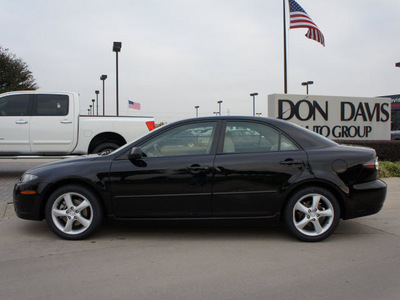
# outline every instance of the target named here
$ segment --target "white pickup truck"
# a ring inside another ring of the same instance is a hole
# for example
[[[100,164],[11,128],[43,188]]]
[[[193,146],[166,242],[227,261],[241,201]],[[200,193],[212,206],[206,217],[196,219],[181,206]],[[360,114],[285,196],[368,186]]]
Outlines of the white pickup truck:
[[[81,116],[79,112],[79,94],[72,92],[19,91],[0,94],[0,156],[37,156],[80,155],[94,153],[107,153],[141,136],[154,128],[154,117],[137,117],[131,116],[127,117],[107,116]]]

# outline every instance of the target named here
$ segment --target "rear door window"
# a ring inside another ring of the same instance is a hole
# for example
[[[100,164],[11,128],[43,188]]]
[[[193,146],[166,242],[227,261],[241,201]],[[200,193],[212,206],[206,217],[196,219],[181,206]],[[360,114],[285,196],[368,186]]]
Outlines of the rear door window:
[[[54,94],[42,95],[38,94],[37,97],[36,107],[35,111],[35,115],[44,116],[63,116],[68,115],[69,107],[69,97],[66,95],[60,95]]]
[[[279,131],[264,124],[249,122],[228,122],[226,127],[223,148],[223,153],[234,153],[257,152],[287,151],[298,150],[298,147],[290,140],[279,132]]]

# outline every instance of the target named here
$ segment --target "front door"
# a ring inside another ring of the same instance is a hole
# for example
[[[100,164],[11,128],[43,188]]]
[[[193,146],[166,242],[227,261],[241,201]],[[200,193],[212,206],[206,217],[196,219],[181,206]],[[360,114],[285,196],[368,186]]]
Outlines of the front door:
[[[31,95],[27,94],[19,94],[15,95],[9,95],[0,98],[0,153],[5,154],[25,154],[30,152],[29,132],[31,117],[30,118]]]
[[[132,161],[126,158],[117,159],[112,163],[110,173],[110,183],[115,215],[121,218],[150,217],[158,218],[169,217],[204,217],[211,216],[212,211],[211,200],[213,166],[215,155],[212,150],[216,130],[217,122],[210,122],[206,123],[191,123],[178,126],[160,133],[140,145],[143,157]]]

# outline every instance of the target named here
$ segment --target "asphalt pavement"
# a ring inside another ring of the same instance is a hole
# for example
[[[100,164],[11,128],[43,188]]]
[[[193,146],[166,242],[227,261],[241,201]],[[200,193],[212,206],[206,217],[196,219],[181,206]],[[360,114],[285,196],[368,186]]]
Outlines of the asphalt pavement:
[[[67,241],[60,239],[50,232],[45,221],[40,222],[17,219],[11,203],[12,185],[27,168],[41,162],[37,161],[29,162],[0,161],[0,256],[0,299],[140,299],[239,299],[396,299],[400,298],[400,178],[385,178],[388,185],[388,196],[382,211],[375,215],[341,222],[336,232],[323,243],[305,243],[297,241],[281,226],[210,224],[164,224],[160,225],[124,224],[108,221],[89,239],[82,241]]]

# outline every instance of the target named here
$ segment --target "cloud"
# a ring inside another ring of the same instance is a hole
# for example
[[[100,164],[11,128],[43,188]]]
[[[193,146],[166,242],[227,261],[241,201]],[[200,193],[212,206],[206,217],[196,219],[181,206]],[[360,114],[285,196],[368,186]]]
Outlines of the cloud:
[[[0,8],[0,33],[2,37],[2,45],[29,64],[40,87],[47,89],[79,91],[82,99],[81,113],[86,112],[95,90],[102,90],[100,75],[107,74],[106,87],[107,111],[115,113],[115,55],[112,51],[112,41],[122,41],[119,63],[121,113],[128,113],[127,100],[132,99],[142,103],[142,111],[135,114],[155,115],[158,121],[169,121],[194,116],[194,105],[200,105],[200,115],[212,115],[217,108],[217,100],[223,100],[223,113],[240,114],[252,114],[251,92],[258,92],[257,108],[265,114],[267,94],[283,92],[283,46],[282,3],[278,1],[246,0],[220,1],[178,0],[95,1],[89,0],[50,1],[40,0],[35,1],[9,0],[3,2]],[[309,88],[312,93],[326,95],[372,96],[388,93],[397,93],[400,70],[394,68],[394,62],[400,60],[396,38],[399,27],[396,12],[400,11],[400,3],[396,0],[364,1],[362,5],[346,0],[326,1],[298,0],[325,34],[326,48],[304,37],[306,30],[290,30],[288,51],[289,93],[304,93],[301,81],[312,80],[316,83]]]

